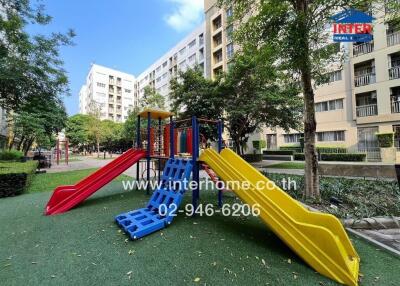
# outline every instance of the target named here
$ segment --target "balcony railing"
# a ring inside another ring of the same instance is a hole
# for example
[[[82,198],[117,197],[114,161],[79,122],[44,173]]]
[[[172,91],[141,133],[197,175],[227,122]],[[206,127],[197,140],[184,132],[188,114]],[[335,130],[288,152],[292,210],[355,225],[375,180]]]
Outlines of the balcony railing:
[[[109,89],[109,93],[114,93],[114,89]]]
[[[122,100],[117,100],[116,103],[118,104],[122,104]]]
[[[398,31],[391,33],[387,34],[387,46],[391,46],[395,45],[400,44],[400,31]]]
[[[359,56],[363,54],[371,53],[372,52],[374,48],[374,44],[372,43],[367,42],[367,43],[360,44],[356,45],[353,46],[353,56],[355,57]]]
[[[375,74],[373,73],[366,73],[368,74],[358,75],[360,76],[355,76],[354,81],[354,83],[356,87],[368,85],[374,83],[375,83]]]
[[[394,113],[400,113],[400,101],[392,101],[391,106],[391,112]]]
[[[114,113],[114,109],[113,108],[109,108],[108,111],[110,113]]]
[[[379,114],[377,112],[377,104],[372,104],[368,105],[358,106],[356,108],[356,113],[357,117],[361,117],[372,116]]]
[[[400,78],[400,66],[396,66],[396,67],[389,68],[389,79],[396,79]]]

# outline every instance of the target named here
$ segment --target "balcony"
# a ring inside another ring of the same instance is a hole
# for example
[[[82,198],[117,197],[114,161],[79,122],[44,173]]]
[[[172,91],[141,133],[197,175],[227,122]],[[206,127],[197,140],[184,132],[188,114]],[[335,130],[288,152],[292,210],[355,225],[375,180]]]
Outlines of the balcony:
[[[357,44],[359,45],[354,44],[353,47],[353,56],[356,57],[365,54],[371,53],[374,49],[374,44],[371,42],[366,42],[368,43]]]
[[[110,113],[114,113],[114,109],[113,108],[109,108],[108,111]]]
[[[368,105],[358,106],[356,108],[356,113],[357,117],[361,117],[374,116],[378,114],[377,109],[377,104],[372,104]]]
[[[391,106],[391,113],[400,113],[400,101],[392,101]]]
[[[389,73],[389,78],[390,80],[395,79],[396,79],[400,78],[400,66],[396,66],[388,69]]]
[[[355,76],[354,81],[355,88],[356,87],[368,85],[374,83],[375,83],[376,80],[375,73],[365,73],[365,74],[357,76]]]
[[[113,88],[109,88],[109,93],[114,93],[114,89]]]
[[[396,32],[388,33],[387,36],[387,46],[391,46],[395,45],[400,44],[400,31],[394,31]]]

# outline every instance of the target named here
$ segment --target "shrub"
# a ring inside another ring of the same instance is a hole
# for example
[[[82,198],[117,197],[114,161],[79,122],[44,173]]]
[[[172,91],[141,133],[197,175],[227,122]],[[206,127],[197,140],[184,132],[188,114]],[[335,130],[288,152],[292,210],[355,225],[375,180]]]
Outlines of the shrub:
[[[250,163],[253,162],[258,162],[262,161],[263,157],[262,159],[262,154],[245,154],[241,156],[243,157],[242,158],[248,162]]]
[[[394,133],[392,132],[388,132],[390,133],[384,133],[376,134],[378,140],[379,146],[380,147],[385,148],[389,147],[393,147],[394,141]]]
[[[319,154],[326,153],[347,153],[347,148],[343,147],[334,147],[317,146],[317,151]]]
[[[367,154],[359,153],[324,153],[320,154],[320,159],[323,161],[365,161],[366,155]]]
[[[22,159],[24,154],[20,151],[16,150],[5,150],[0,152],[0,161],[15,161],[20,160]]]
[[[288,150],[299,153],[303,152],[303,148],[302,148],[299,146],[282,146],[278,148],[280,149],[278,150]]]
[[[38,162],[36,161],[30,161],[24,163],[14,162],[0,163],[0,198],[3,197],[13,196],[21,194],[28,187],[37,168]]]
[[[293,155],[294,153],[294,151],[292,150],[267,150],[262,153],[265,155]]]
[[[376,180],[354,179],[342,178],[320,177],[320,189],[322,202],[317,207],[342,218],[358,218],[378,216],[400,216],[400,196],[398,183],[396,181]],[[304,189],[304,176],[280,174],[263,172],[270,179],[283,188],[283,178],[287,183],[288,179],[296,182],[296,188],[292,187],[286,192],[296,199],[302,200]],[[333,196],[339,199],[344,203],[337,208],[330,208],[331,203],[330,200]],[[286,183],[286,187],[289,185]]]
[[[305,156],[304,153],[294,153],[294,160],[299,160],[303,161],[305,160]]]
[[[266,147],[266,141],[264,140],[254,140],[253,142],[252,140],[253,148],[259,150],[260,150]]]

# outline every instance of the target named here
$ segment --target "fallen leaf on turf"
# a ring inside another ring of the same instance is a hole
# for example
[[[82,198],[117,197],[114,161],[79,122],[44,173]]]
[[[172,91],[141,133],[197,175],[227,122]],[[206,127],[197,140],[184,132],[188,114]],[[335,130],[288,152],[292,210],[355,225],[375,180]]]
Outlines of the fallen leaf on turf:
[[[35,261],[31,262],[31,264],[37,264],[37,262],[33,262]]]
[[[55,275],[51,275],[51,278],[55,278],[57,276]]]
[[[127,275],[131,275],[132,273],[132,271],[130,271],[125,274]]]
[[[213,262],[212,265],[215,266],[217,265],[217,262]]]
[[[200,280],[199,276],[198,278],[197,276],[194,280],[194,282],[199,282]]]
[[[12,265],[10,264],[5,264],[4,267],[8,267]]]
[[[266,263],[264,259],[261,260],[263,265],[266,265]]]
[[[136,251],[134,250],[129,250],[128,253],[130,255],[131,255]]]
[[[292,263],[291,259],[288,259],[287,261],[290,265]]]

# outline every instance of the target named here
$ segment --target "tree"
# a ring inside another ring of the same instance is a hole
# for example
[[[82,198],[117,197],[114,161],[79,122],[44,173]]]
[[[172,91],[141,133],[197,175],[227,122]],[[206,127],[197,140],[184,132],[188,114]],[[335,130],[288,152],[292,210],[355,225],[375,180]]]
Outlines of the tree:
[[[22,150],[26,154],[29,150],[35,141],[39,147],[49,147],[54,141],[54,136],[65,127],[66,115],[65,107],[61,101],[50,101],[45,104],[37,99],[33,99],[28,103],[26,103],[20,107],[20,111],[18,113],[14,113],[13,119],[14,123],[14,138],[11,140],[14,141],[15,137],[19,141],[17,149]]]
[[[189,69],[184,72],[180,72],[178,77],[171,79],[170,84],[171,91],[169,95],[171,100],[172,110],[177,114],[179,118],[189,118],[193,116],[215,120],[221,119],[223,111],[223,97],[218,86],[218,82],[206,79],[199,68],[195,67],[194,69]],[[217,134],[216,127],[212,125],[200,125],[200,133],[204,135],[207,139],[215,140]]]
[[[144,89],[144,95],[140,103],[142,108],[150,108],[161,109],[165,109],[165,98],[161,95],[153,88],[147,85]]]
[[[301,117],[301,100],[298,95],[298,86],[287,81],[285,73],[272,68],[273,60],[270,55],[273,51],[265,49],[262,53],[250,50],[244,50],[236,55],[227,73],[223,75],[219,83],[223,100],[224,114],[224,122],[234,143],[236,150],[239,154],[243,154],[249,137],[253,133],[259,130],[263,126],[278,126],[287,130],[290,128],[298,128]]]
[[[76,115],[69,117],[67,121],[65,130],[66,136],[69,140],[69,142],[73,147],[86,149],[89,143],[88,123],[90,119],[90,115],[76,114]]]
[[[317,155],[315,143],[316,127],[314,103],[314,83],[320,82],[320,78],[328,71],[331,63],[341,60],[342,56],[340,52],[338,53],[337,45],[329,45],[330,32],[326,29],[331,17],[342,10],[350,7],[363,8],[369,7],[373,1],[363,0],[319,0],[315,1],[305,0],[275,0],[257,1],[245,0],[241,1],[229,0],[221,0],[219,4],[233,7],[233,15],[232,23],[235,27],[234,39],[239,46],[244,47],[249,46],[254,48],[252,52],[267,49],[276,52],[270,55],[275,61],[274,67],[279,70],[285,70],[288,76],[292,78],[292,82],[299,82],[304,102],[304,106],[305,172],[305,198],[320,199]],[[388,0],[395,4],[394,0]]]
[[[48,36],[40,35],[31,36],[24,30],[27,24],[33,24],[46,25],[50,23],[51,17],[45,14],[43,5],[39,5],[37,9],[32,8],[29,0],[0,0],[0,6],[2,10],[0,14],[0,105],[8,111],[18,112],[20,107],[24,104],[36,98],[45,101],[57,98],[58,95],[68,93],[68,80],[65,72],[63,68],[63,63],[59,56],[59,46],[72,44],[71,40],[74,36],[74,32],[70,29],[66,34],[58,33],[53,33]]]
[[[129,111],[127,120],[124,123],[122,130],[122,137],[125,141],[130,142],[132,142],[134,146],[135,145],[137,126],[137,118],[139,111],[138,107],[133,109],[134,110]]]

